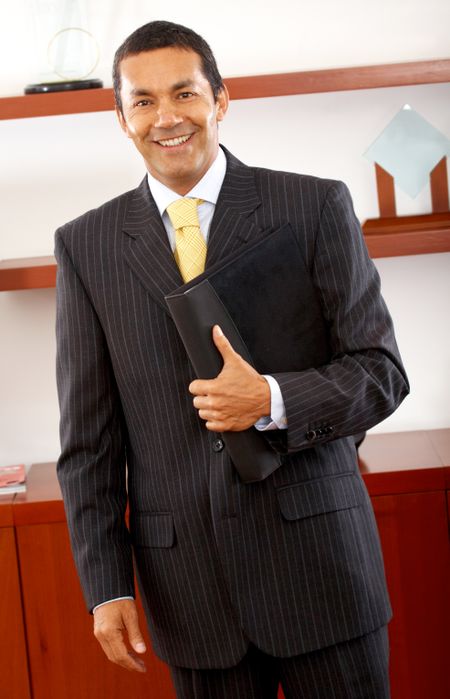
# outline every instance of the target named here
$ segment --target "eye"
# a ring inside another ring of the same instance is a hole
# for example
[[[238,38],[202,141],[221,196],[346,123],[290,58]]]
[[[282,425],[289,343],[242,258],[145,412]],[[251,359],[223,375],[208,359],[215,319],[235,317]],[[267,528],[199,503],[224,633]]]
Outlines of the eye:
[[[133,106],[136,107],[145,107],[150,105],[151,103],[152,102],[148,99],[142,99],[135,102],[134,102]]]
[[[185,99],[187,99],[194,96],[194,93],[189,91],[185,91],[183,92],[178,94],[178,98],[182,100]]]

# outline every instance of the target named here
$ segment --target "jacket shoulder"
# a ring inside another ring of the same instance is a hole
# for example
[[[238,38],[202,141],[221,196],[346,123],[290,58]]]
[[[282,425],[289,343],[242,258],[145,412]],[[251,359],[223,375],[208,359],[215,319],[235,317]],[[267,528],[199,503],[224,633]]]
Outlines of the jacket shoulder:
[[[116,228],[117,222],[123,220],[128,209],[129,203],[137,190],[133,189],[117,196],[95,208],[94,208],[67,222],[58,228],[55,235],[56,239],[60,237],[67,243],[70,243],[70,239],[74,237],[95,235],[99,235],[102,230],[110,229],[113,222]]]
[[[339,180],[289,171],[279,170],[244,164],[222,145],[221,146],[227,158],[228,167],[231,173],[240,176],[245,176],[250,172],[253,174],[255,183],[258,188],[270,187],[274,190],[280,190],[287,187],[308,190],[314,190],[325,195],[329,190],[334,188],[348,190],[347,186],[343,182]]]
[[[346,186],[342,181],[334,179],[287,171],[268,169],[270,168],[251,167],[255,174],[255,180],[263,185],[268,184],[277,187],[288,185],[304,189],[314,189],[321,192],[326,193],[330,188]]]

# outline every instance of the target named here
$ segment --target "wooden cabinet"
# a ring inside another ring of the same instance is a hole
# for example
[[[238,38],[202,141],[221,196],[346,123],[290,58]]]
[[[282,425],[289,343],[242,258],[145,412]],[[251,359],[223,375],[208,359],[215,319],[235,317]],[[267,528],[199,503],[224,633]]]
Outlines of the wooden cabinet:
[[[13,526],[12,501],[14,497],[5,495],[0,497],[0,674],[1,696],[10,699],[30,699],[30,693],[27,660],[18,565],[16,551],[15,532]]]
[[[390,627],[391,655],[391,682],[393,698],[423,699],[428,696],[437,699],[446,699],[450,694],[447,671],[449,640],[448,600],[450,592],[448,526],[446,511],[446,495],[444,490],[418,493],[380,496],[372,498],[382,543],[389,589],[394,615]]]
[[[29,648],[30,672],[34,699],[89,699],[113,699],[130,695],[136,698],[175,699],[167,667],[149,650],[145,657],[147,674],[130,673],[110,663],[104,655],[92,632],[92,617],[87,613],[71,556],[67,528],[64,522],[49,524],[31,524],[18,527],[18,545],[22,566],[22,580],[25,616]],[[149,649],[150,643],[146,632],[142,609],[139,604],[141,624]]]
[[[361,448],[362,465],[374,508],[382,545],[388,585],[394,614],[390,626],[390,658],[392,699],[446,699],[450,696],[449,647],[450,625],[450,557],[447,499],[450,485],[450,430],[370,436]]]
[[[138,600],[141,625],[149,650],[145,656],[147,674],[131,673],[108,662],[92,632],[93,617],[87,613],[72,558],[60,491],[57,483],[54,464],[42,464],[31,469],[28,480],[27,494],[16,497],[14,515],[21,568],[24,614],[27,631],[29,662],[33,699],[118,699],[128,695],[136,699],[175,699],[168,669],[152,652],[146,629],[142,607]]]
[[[92,617],[87,614],[72,559],[63,506],[54,464],[40,464],[31,468],[26,492],[0,505],[0,621],[2,688],[9,699],[115,699],[130,694],[135,699],[175,699],[169,672],[153,653],[145,630],[149,650],[145,656],[148,670],[145,675],[130,673],[108,662],[92,633]],[[446,699],[450,696],[448,659],[450,568],[448,502],[450,486],[450,429],[368,436],[360,451],[360,467],[372,498],[383,548],[387,578],[394,614],[390,627],[392,699]],[[144,616],[138,599],[141,628],[145,631]],[[23,618],[26,631],[25,647]],[[31,694],[28,686],[29,671]]]

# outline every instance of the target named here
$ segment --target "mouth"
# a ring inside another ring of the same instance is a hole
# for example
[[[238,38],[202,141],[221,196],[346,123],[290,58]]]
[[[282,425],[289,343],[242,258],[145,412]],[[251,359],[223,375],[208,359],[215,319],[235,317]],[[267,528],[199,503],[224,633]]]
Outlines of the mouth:
[[[169,139],[162,140],[158,140],[155,142],[165,148],[171,148],[185,144],[192,137],[192,133],[187,135],[181,136]]]

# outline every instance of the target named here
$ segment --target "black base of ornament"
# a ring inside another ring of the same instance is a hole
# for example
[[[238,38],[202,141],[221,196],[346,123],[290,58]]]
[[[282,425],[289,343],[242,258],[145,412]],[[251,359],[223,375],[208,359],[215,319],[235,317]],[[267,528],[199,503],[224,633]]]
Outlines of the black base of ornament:
[[[24,90],[24,94],[33,94],[48,93],[64,91],[69,91],[102,88],[104,83],[99,79],[86,79],[84,80],[61,81],[31,84],[27,85]]]

